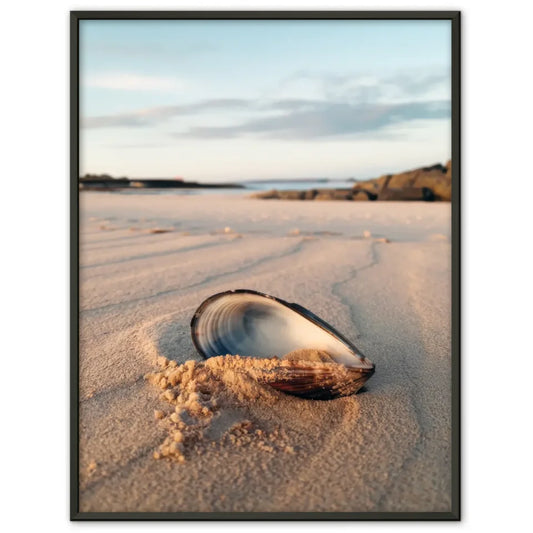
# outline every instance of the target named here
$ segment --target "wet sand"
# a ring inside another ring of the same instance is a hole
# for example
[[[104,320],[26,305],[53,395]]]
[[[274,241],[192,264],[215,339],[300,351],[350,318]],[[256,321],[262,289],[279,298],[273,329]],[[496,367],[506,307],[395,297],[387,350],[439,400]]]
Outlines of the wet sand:
[[[450,204],[263,201],[224,195],[183,196],[81,192],[80,203],[80,511],[449,511],[451,506],[450,303]],[[255,289],[301,304],[331,323],[362,350],[376,365],[376,372],[359,395],[327,401],[301,400],[259,384],[253,386],[237,377],[221,383],[228,400],[213,410],[216,416],[202,434],[177,447],[184,459],[153,458],[169,436],[169,420],[175,405],[145,375],[159,371],[161,358],[181,364],[188,360],[201,361],[190,339],[189,324],[193,312],[204,299],[217,292],[239,288]]]

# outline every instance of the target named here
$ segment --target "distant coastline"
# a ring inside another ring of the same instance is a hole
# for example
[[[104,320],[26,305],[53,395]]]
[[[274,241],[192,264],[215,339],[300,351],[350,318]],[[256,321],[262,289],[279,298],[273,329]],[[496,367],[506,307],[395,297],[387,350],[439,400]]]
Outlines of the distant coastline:
[[[190,194],[186,191],[204,191],[231,190],[249,192],[251,197],[259,199],[298,200],[337,200],[360,201],[451,201],[452,165],[449,160],[445,165],[439,163],[394,174],[389,174],[367,180],[357,180],[353,178],[335,179],[324,177],[280,179],[267,179],[247,180],[238,182],[206,183],[185,180],[181,178],[140,178],[116,177],[106,174],[87,174],[79,178],[79,190],[102,191],[119,191],[167,190],[184,191],[176,194]]]
[[[246,188],[242,185],[233,183],[202,183],[191,181],[186,181],[180,178],[174,179],[160,179],[126,178],[128,177],[115,178],[107,174],[97,175],[87,174],[79,178],[79,190],[110,191],[129,189],[241,189]]]
[[[395,174],[384,175],[380,177],[362,181],[346,180],[355,183],[348,188],[315,188],[304,190],[287,189],[283,190],[275,189],[254,193],[252,197],[265,200],[337,200],[360,201],[442,201],[447,202],[451,201],[452,168],[451,159],[444,165],[439,163]]]

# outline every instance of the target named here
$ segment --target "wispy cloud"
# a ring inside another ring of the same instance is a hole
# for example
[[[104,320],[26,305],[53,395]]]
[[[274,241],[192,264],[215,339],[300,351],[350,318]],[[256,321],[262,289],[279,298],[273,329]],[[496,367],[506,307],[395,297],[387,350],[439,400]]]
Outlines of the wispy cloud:
[[[443,96],[449,93],[450,75],[447,69],[437,69],[431,72],[405,73],[400,72],[390,76],[382,77],[370,74],[340,74],[324,72],[299,71],[281,81],[279,85],[280,94],[286,96],[309,89],[314,93],[321,93],[326,99],[341,100],[353,102],[395,102],[421,100],[429,100],[433,98],[436,91]]]
[[[146,76],[128,73],[114,73],[110,74],[102,74],[89,77],[86,82],[86,86],[96,88],[116,90],[135,91],[169,91],[183,88],[184,84],[180,81],[174,78],[151,76]]]
[[[143,127],[152,126],[176,116],[194,114],[216,109],[247,109],[251,104],[248,100],[240,99],[210,99],[191,104],[171,106],[164,106],[140,110],[132,112],[90,117],[82,119],[82,127],[89,128],[124,127]]]
[[[447,100],[433,102],[416,102],[392,105],[355,105],[325,102],[317,104],[313,109],[303,110],[295,109],[281,116],[254,119],[238,125],[222,127],[194,127],[183,133],[175,133],[179,137],[188,137],[210,139],[256,135],[264,137],[291,139],[307,139],[353,135],[378,131],[392,125],[416,120],[449,118],[450,114],[450,104]]]
[[[322,97],[309,98],[282,96],[261,100],[234,98],[209,99],[183,105],[156,107],[118,114],[89,117],[81,121],[84,128],[103,128],[114,127],[143,128],[154,127],[178,117],[189,116],[187,121],[181,121],[180,130],[171,134],[176,137],[209,139],[243,137],[297,139],[307,139],[376,133],[384,135],[387,128],[392,125],[427,119],[445,119],[450,117],[449,77],[446,72],[416,74],[398,74],[380,79],[370,76],[323,74],[299,72],[282,82],[281,86],[309,79],[319,82],[322,86]],[[215,118],[211,111],[217,111]]]
[[[189,105],[160,107],[129,113],[89,118],[81,123],[86,128],[121,127],[151,127],[177,116],[191,115],[215,109],[246,110],[251,113],[256,113],[255,117],[237,124],[225,126],[194,126],[184,131],[173,133],[175,137],[212,139],[251,136],[302,139],[329,137],[379,131],[388,126],[415,120],[450,118],[450,102],[446,100],[423,102],[418,101],[395,104],[381,104],[377,103],[357,104],[338,102],[289,99],[258,104],[250,100],[236,99],[220,99],[203,101]]]

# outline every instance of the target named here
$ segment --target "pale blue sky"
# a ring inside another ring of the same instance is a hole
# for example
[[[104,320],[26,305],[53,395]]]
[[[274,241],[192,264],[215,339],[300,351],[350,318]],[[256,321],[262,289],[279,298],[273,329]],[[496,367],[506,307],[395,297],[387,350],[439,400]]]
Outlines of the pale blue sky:
[[[450,157],[450,21],[100,21],[80,21],[81,174],[103,172],[134,177],[183,177],[193,180],[218,180],[312,177],[366,177],[446,160]]]

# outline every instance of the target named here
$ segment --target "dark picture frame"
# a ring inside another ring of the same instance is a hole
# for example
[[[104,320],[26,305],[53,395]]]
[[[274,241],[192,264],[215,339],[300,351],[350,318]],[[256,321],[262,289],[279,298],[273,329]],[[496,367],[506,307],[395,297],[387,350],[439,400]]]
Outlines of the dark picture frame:
[[[72,11],[70,15],[70,261],[70,520],[453,520],[461,519],[461,372],[461,180],[460,176],[461,162],[461,39],[460,35],[461,15],[459,11]],[[149,512],[79,512],[79,260],[79,189],[78,185],[80,153],[79,144],[79,21],[96,19],[108,20],[350,20],[449,20],[451,24],[452,85],[451,90],[452,113],[451,118],[453,175],[452,180],[452,315],[451,319],[452,337],[451,371],[452,375],[452,429],[451,433],[452,449],[451,463],[452,481],[452,499],[451,512],[212,512],[208,513],[192,512],[153,513]]]

